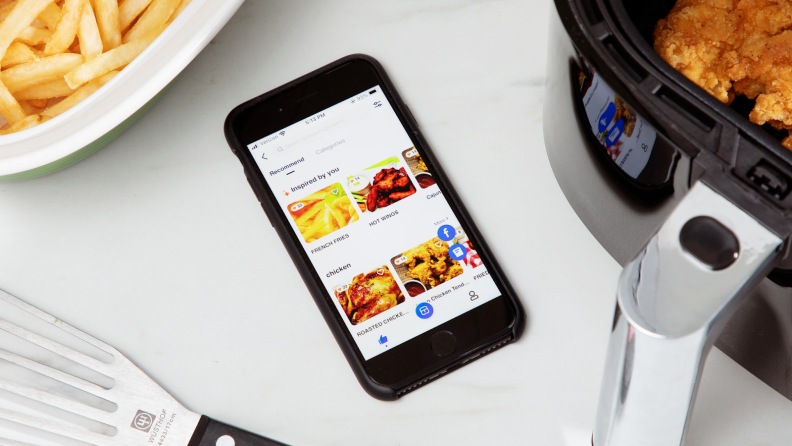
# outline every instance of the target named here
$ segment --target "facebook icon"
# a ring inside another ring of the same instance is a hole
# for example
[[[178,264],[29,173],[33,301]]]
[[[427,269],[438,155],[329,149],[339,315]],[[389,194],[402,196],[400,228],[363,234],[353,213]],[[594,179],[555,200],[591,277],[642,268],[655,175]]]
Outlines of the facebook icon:
[[[449,225],[442,225],[438,230],[437,234],[440,239],[444,241],[450,241],[456,236],[456,231],[453,226]]]
[[[384,344],[388,342],[388,340],[387,336],[382,335],[379,339],[379,344]]]

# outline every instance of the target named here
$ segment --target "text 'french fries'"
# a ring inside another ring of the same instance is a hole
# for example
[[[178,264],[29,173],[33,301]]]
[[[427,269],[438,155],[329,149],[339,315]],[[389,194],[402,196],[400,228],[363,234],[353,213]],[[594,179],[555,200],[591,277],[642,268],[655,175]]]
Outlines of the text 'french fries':
[[[70,109],[105,85],[149,46],[186,7],[191,0],[0,0],[0,88],[0,136],[26,130],[56,117]]]

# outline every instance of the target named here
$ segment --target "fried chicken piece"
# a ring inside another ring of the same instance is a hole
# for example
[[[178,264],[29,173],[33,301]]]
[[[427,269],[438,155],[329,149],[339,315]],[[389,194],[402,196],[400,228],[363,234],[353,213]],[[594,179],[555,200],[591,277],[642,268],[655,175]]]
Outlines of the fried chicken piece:
[[[383,191],[391,191],[394,186],[394,182],[399,176],[399,171],[395,169],[385,169],[379,173],[385,172],[382,178],[378,182],[375,178],[375,184]]]
[[[395,192],[390,194],[389,198],[391,202],[395,202],[407,197],[415,193],[415,189],[411,187],[411,190],[403,192]]]
[[[375,210],[377,206],[377,203],[379,195],[379,189],[377,185],[374,185],[369,192],[366,198],[366,202],[367,210],[371,212]]]
[[[445,273],[448,268],[445,257],[441,258],[443,259],[438,259],[438,261],[430,262],[430,270],[432,271],[433,275],[437,275],[442,277],[442,274]]]
[[[429,242],[425,244],[430,255],[434,257],[439,259],[444,258],[448,255],[449,246],[446,242],[442,241],[437,237],[436,237]]]
[[[792,31],[786,30],[792,26],[792,2],[785,0],[679,0],[666,19],[659,21],[654,33],[655,51],[672,66],[724,103],[730,104],[736,94],[742,94],[757,101],[748,118],[758,125],[769,123],[778,129],[792,130]],[[782,144],[792,149],[792,141],[787,138]]]
[[[440,276],[440,279],[444,282],[449,280],[462,274],[463,270],[460,264],[454,261],[455,264],[451,266],[447,269],[446,273]]]
[[[425,244],[422,244],[405,252],[403,255],[407,258],[405,262],[409,268],[414,268],[417,261],[426,262],[426,263],[431,262],[431,255]]]
[[[433,275],[428,262],[424,262],[416,266],[409,271],[410,276],[420,281],[424,284],[431,288],[437,286],[439,283],[437,279]]]
[[[732,49],[738,38],[737,32],[740,22],[740,16],[734,13],[734,2],[730,0],[679,0],[669,14],[667,18],[659,21],[654,32],[654,50],[673,67],[724,103],[730,103],[734,96],[730,94],[732,78],[726,73],[728,67],[724,62],[724,54]]]
[[[393,182],[394,187],[400,189],[405,187],[409,185],[410,183],[409,179],[410,178],[405,175],[400,177]]]

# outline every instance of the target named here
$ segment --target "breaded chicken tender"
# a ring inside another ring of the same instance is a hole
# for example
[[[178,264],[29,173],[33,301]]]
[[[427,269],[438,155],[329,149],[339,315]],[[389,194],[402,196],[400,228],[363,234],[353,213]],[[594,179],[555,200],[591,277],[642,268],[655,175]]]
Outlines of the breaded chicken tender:
[[[679,0],[666,19],[659,21],[654,32],[654,48],[659,55],[676,69],[724,103],[730,104],[737,93],[756,100],[756,104],[748,119],[759,125],[767,123],[778,129],[792,130],[792,0]],[[787,137],[782,143],[792,151],[792,137]]]

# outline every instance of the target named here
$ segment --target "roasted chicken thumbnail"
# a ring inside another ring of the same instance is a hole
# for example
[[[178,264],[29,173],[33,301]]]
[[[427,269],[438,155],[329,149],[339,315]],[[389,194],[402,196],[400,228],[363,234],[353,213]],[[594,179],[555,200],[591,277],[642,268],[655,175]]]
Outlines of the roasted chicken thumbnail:
[[[405,300],[404,296],[387,267],[384,266],[367,274],[360,274],[354,277],[351,285],[344,291],[340,292],[336,291],[336,296],[340,304],[351,323],[355,325],[394,307]]]

